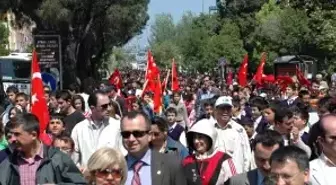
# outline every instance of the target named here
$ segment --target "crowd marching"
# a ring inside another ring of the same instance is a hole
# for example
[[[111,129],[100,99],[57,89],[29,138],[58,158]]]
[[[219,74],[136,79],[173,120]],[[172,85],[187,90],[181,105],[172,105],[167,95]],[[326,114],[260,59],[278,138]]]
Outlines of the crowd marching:
[[[44,132],[41,132],[41,121],[38,115],[31,110],[31,104],[37,101],[13,86],[7,88],[6,92],[9,103],[3,108],[0,138],[0,185],[66,184],[127,185],[267,185],[332,185],[336,169],[336,102],[334,83],[319,74],[311,80],[309,86],[304,86],[295,79],[282,88],[266,82],[261,84],[251,83],[243,87],[233,78],[230,83],[214,76],[199,74],[195,76],[182,75],[178,77],[172,74],[172,82],[165,82],[161,89],[160,100],[161,104],[157,107],[156,87],[151,91],[145,90],[150,84],[141,77],[149,75],[154,71],[141,72],[134,70],[121,71],[110,80],[98,82],[88,78],[79,84],[72,84],[67,89],[54,92],[48,86],[44,86],[44,98],[48,107],[49,121]],[[172,84],[179,83],[177,88]]]

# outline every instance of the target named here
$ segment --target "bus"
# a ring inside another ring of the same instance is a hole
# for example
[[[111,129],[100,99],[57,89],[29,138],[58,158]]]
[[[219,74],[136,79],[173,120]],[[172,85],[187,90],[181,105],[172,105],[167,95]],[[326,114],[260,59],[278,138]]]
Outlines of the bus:
[[[0,66],[2,77],[3,86],[4,92],[10,86],[15,86],[20,90],[18,91],[23,92],[27,94],[30,94],[30,84],[31,66],[32,54],[30,53],[12,53],[7,56],[0,56]]]

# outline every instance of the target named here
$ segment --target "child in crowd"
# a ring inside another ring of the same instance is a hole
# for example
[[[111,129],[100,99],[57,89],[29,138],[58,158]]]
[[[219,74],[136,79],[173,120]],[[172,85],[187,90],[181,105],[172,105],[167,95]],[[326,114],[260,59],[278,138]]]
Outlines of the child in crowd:
[[[268,123],[266,119],[262,114],[263,111],[268,107],[267,104],[268,104],[266,100],[264,98],[260,97],[255,97],[251,99],[251,101],[250,105],[252,112],[252,119],[254,122],[254,128],[255,132],[259,133],[263,131],[268,128],[267,127]]]
[[[55,113],[57,114],[53,114],[50,116],[50,120],[49,122],[47,132],[48,130],[49,136],[50,136],[52,140],[63,133],[64,131],[65,133],[65,123],[63,122],[64,116],[61,115],[61,114]]]
[[[176,117],[177,113],[175,109],[171,107],[166,110],[165,115],[167,119],[169,127],[168,134],[170,137],[176,141],[178,141],[186,147],[187,147],[187,145],[185,131],[184,127],[177,123],[176,121]]]
[[[71,157],[72,157],[74,150],[74,143],[73,139],[69,136],[65,134],[63,134],[55,137],[52,144],[55,148],[58,148],[63,152],[67,154]]]
[[[254,138],[256,134],[254,128],[254,123],[252,119],[248,117],[244,116],[242,116],[238,123],[242,125],[244,128],[250,141]]]
[[[293,110],[294,116],[294,127],[298,128],[299,136],[303,142],[307,145],[309,136],[309,131],[310,129],[308,125],[309,115],[309,114],[306,108],[305,107],[300,107],[296,106],[291,108],[292,112]]]

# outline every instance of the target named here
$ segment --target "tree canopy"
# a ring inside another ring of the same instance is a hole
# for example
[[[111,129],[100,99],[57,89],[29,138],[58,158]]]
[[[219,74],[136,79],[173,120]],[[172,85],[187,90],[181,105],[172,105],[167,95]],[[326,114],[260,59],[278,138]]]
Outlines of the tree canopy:
[[[98,69],[102,64],[104,60],[108,59],[112,51],[114,46],[121,46],[127,42],[136,35],[141,33],[149,17],[147,11],[149,0],[125,0],[121,1],[111,0],[25,0],[18,1],[4,0],[3,4],[7,6],[3,9],[10,9],[15,13],[18,24],[22,23],[33,22],[37,25],[34,34],[43,33],[53,33],[60,34],[62,38],[62,45],[64,68],[68,70],[63,74],[68,74],[74,79],[73,71],[76,71],[78,76],[82,79],[91,76],[96,77]]]
[[[251,72],[255,72],[260,60],[260,56],[262,52],[267,52],[266,72],[272,72],[273,68],[273,62],[276,57],[284,55],[309,55],[316,58],[320,69],[329,69],[329,71],[335,70],[332,64],[336,64],[336,1],[316,0],[309,1],[299,0],[288,1],[270,0],[217,0],[217,5],[219,9],[218,13],[206,15],[205,14],[195,15],[187,12],[177,24],[173,24],[172,16],[168,14],[158,15],[157,19],[153,26],[153,36],[150,43],[154,54],[158,61],[167,64],[172,57],[179,58],[178,64],[186,68],[203,72],[211,70],[217,67],[218,60],[223,57],[232,64],[235,69],[239,66],[245,53],[249,53],[249,67]]]
[[[9,52],[7,48],[8,40],[8,30],[6,26],[0,23],[0,56],[8,55],[8,51]]]

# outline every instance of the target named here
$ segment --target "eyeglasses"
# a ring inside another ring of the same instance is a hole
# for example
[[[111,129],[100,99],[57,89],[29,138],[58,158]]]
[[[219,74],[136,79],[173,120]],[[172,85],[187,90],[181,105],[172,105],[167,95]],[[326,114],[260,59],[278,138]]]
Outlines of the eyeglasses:
[[[55,147],[57,148],[61,151],[67,153],[71,153],[73,149],[72,148],[62,147]]]
[[[292,182],[290,181],[301,173],[302,172],[299,172],[293,175],[293,176],[286,174],[270,174],[269,178],[272,183],[275,184],[278,180],[280,178],[287,183],[290,182]]]
[[[120,169],[104,169],[102,170],[97,170],[96,173],[97,176],[109,176],[107,175],[111,174],[113,178],[117,179],[121,179],[122,177],[122,170]]]
[[[121,132],[121,136],[124,138],[128,138],[132,135],[136,138],[140,138],[149,133],[149,131],[141,131],[138,130],[134,131],[123,131]]]

